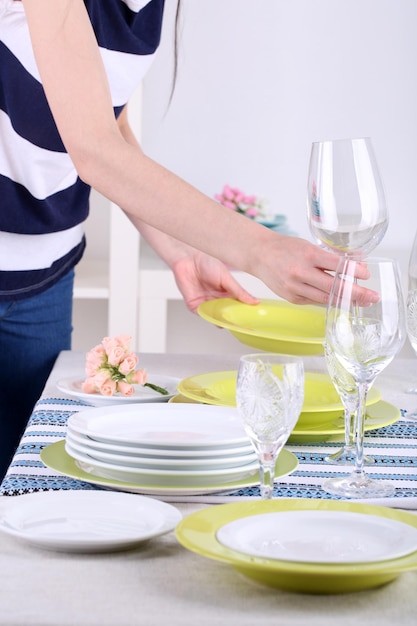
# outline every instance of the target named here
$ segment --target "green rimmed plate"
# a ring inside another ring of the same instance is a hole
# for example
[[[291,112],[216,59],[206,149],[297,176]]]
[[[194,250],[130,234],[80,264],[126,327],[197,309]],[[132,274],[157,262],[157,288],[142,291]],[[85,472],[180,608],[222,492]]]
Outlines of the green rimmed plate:
[[[311,443],[330,441],[342,441],[344,438],[344,420],[342,415],[340,417],[325,424],[321,424],[314,427],[302,428],[297,425],[292,432],[287,442],[288,444]],[[365,420],[365,432],[388,426],[398,421],[401,416],[400,410],[395,406],[382,400],[368,407]]]
[[[407,524],[417,528],[417,516],[395,509],[352,502],[299,499],[294,498],[263,501],[231,503],[203,509],[184,518],[176,528],[176,537],[184,547],[202,556],[229,564],[241,574],[261,584],[271,587],[299,593],[326,594],[348,593],[377,587],[392,581],[402,573],[417,568],[417,552],[413,552],[405,556],[376,562],[332,564],[294,562],[254,556],[228,548],[217,539],[218,530],[230,522],[250,516],[283,511],[334,511],[351,512],[382,517]]]
[[[243,344],[264,351],[301,355],[323,355],[323,344],[325,333],[325,308],[312,305],[295,305],[283,300],[261,299],[258,305],[249,305],[230,298],[223,298],[204,302],[198,308],[197,312],[204,319],[217,326],[227,329]]]
[[[342,441],[344,438],[344,420],[342,414],[340,416],[327,422],[324,421],[318,425],[302,428],[297,424],[286,443],[293,444],[314,443],[330,441]],[[366,432],[391,425],[398,421],[401,416],[400,410],[395,406],[382,400],[368,407],[365,422],[365,430]],[[181,403],[192,403],[196,401],[181,395],[176,395],[168,402]]]
[[[42,462],[48,467],[59,473],[84,482],[113,489],[119,491],[159,496],[198,495],[203,495],[214,493],[227,492],[260,484],[258,474],[234,482],[217,484],[185,486],[181,485],[148,485],[137,482],[131,483],[92,475],[79,468],[74,458],[65,451],[65,439],[49,445],[42,450],[40,456]],[[297,457],[284,448],[278,457],[275,474],[276,478],[286,476],[295,470],[298,465]]]
[[[340,417],[343,413],[343,405],[329,375],[324,373],[310,372],[305,372],[304,397],[302,412],[297,423],[297,428],[302,429],[312,426],[327,424],[332,420]],[[232,370],[209,373],[191,376],[181,380],[177,386],[178,391],[182,396],[202,403],[223,406],[236,406],[236,383],[237,371]],[[371,388],[367,401],[368,406],[380,401],[382,393],[375,388]]]

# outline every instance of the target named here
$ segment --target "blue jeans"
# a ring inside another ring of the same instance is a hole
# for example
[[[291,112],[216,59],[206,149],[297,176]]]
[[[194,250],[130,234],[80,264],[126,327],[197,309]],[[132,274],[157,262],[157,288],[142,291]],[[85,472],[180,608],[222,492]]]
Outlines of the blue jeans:
[[[72,302],[74,270],[71,270],[57,283],[41,294],[23,300],[0,302],[0,482],[11,461],[35,404],[41,394],[49,374],[60,351],[71,348],[72,318]]]

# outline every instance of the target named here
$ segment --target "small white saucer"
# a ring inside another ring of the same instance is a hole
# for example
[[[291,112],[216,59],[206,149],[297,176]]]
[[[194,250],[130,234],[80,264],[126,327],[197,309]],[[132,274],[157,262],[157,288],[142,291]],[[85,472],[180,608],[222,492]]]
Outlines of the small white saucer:
[[[87,553],[122,550],[134,547],[146,540],[172,531],[182,518],[180,512],[173,506],[155,499],[133,494],[107,491],[75,491],[55,491],[39,492],[3,499],[0,505],[0,530],[37,547],[64,552],[82,552]]]

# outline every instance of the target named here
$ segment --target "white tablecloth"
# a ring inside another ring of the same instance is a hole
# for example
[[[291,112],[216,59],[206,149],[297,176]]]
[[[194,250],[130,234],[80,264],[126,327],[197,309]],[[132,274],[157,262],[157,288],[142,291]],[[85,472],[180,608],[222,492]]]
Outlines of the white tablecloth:
[[[415,625],[417,612],[417,572],[404,573],[396,581],[380,589],[339,596],[313,596],[287,593],[255,585],[239,575],[229,566],[205,559],[184,549],[171,534],[155,539],[135,550],[123,553],[91,555],[63,554],[36,549],[0,533],[0,626],[150,626],[158,624],[211,626],[215,623],[231,626],[275,625],[292,626],[332,626],[336,623],[345,626],[361,624],[382,624]],[[211,371],[237,369],[236,356],[175,355],[141,355],[141,362],[146,369],[180,377]],[[393,362],[377,381],[385,399],[405,410],[413,408],[417,399],[404,393],[404,389],[417,377],[417,360]],[[45,389],[44,398],[56,395],[55,383],[58,378],[78,375],[83,364],[83,355],[63,352]],[[175,504],[184,515],[208,505],[198,503]]]

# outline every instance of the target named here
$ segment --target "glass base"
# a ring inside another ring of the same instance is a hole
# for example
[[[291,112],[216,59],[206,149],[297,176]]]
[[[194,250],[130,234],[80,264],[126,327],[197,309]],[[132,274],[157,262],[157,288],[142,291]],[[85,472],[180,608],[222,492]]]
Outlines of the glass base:
[[[417,409],[410,412],[407,412],[405,416],[405,419],[411,421],[417,421]]]
[[[343,465],[353,465],[355,462],[355,446],[345,446],[345,447],[332,454],[328,455],[324,459],[326,463],[332,464]],[[363,465],[374,465],[374,459],[369,456],[364,456],[363,461]]]
[[[329,479],[324,482],[323,487],[324,491],[331,494],[346,498],[353,498],[357,499],[368,498],[389,497],[393,495],[395,491],[394,485],[384,481],[377,481],[361,476],[351,475],[349,476]]]

